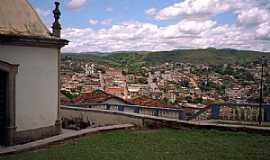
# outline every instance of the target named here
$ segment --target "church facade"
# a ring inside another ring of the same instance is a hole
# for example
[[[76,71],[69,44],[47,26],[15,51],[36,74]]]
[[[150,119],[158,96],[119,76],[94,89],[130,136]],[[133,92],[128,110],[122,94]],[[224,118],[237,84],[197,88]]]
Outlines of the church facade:
[[[64,46],[68,44],[68,41],[60,38],[61,26],[59,22],[60,14],[59,7],[59,3],[55,3],[56,7],[54,11],[55,21],[53,25],[53,32],[51,33],[43,23],[38,15],[27,0],[1,0],[0,11],[0,145],[13,145],[32,141],[60,134],[61,130],[61,122],[59,114],[59,92],[60,82],[59,78],[60,56],[60,49]]]

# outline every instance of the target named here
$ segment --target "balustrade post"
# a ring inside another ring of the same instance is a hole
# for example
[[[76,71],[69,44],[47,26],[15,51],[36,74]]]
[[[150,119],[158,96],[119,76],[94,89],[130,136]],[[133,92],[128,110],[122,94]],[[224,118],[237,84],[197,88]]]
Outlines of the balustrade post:
[[[251,107],[247,107],[247,121],[250,121],[251,117],[250,119],[251,112],[250,110],[251,108]]]
[[[262,122],[264,122],[265,116],[265,111],[263,106],[261,111],[262,113],[261,112],[262,116],[261,114],[262,118],[262,120],[261,118]]]
[[[211,118],[214,119],[219,119],[220,115],[220,106],[216,104],[212,105],[211,106]]]
[[[270,106],[264,106],[264,118],[265,122],[270,122]]]
[[[241,108],[237,108],[237,119],[238,121],[241,120],[242,112]]]
[[[256,121],[260,120],[259,119],[259,108],[256,108]]]
[[[178,110],[178,119],[181,120],[186,120],[186,115],[184,111],[180,110],[179,112]]]
[[[235,121],[236,117],[236,108],[233,107],[232,109],[233,111],[233,116],[232,120]]]
[[[244,114],[244,121],[247,121],[247,108],[245,108],[247,107],[243,108]]]
[[[134,107],[134,113],[139,113],[139,107]]]
[[[122,106],[118,105],[118,111],[119,111],[123,112],[124,110],[124,106]]]
[[[106,106],[106,110],[110,110],[111,106],[109,104],[105,104]]]
[[[251,111],[251,107],[249,107],[248,110],[248,120],[251,121],[252,120],[251,115],[252,115]]]
[[[159,111],[159,109],[155,109],[154,112],[154,116],[159,116],[160,109]]]
[[[256,121],[257,119],[256,118],[257,112],[255,107],[252,107],[252,121]]]

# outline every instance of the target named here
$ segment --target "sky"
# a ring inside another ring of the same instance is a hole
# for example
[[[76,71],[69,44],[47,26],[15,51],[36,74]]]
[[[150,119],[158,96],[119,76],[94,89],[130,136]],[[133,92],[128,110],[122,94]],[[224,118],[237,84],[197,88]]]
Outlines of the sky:
[[[97,51],[102,52],[125,51],[158,51],[179,49],[200,48],[207,48],[211,47],[220,48],[227,48],[262,51],[270,52],[270,0],[58,0],[61,4],[61,9],[62,38],[68,39],[70,43],[67,47],[63,48],[63,52],[93,52]],[[53,21],[52,11],[54,7],[54,0],[29,0],[47,26],[50,27]]]

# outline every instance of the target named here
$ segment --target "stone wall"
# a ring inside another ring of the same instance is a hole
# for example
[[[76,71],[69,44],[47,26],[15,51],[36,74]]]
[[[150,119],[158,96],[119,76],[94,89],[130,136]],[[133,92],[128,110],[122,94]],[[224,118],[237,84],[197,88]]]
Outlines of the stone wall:
[[[143,119],[139,116],[135,116],[137,115],[132,113],[126,114],[121,112],[115,111],[100,110],[91,108],[92,109],[88,108],[68,107],[61,107],[60,113],[62,118],[69,119],[80,118],[85,122],[95,123],[94,124],[94,126],[102,126],[120,124],[124,124],[129,123],[134,124],[139,127],[143,127]]]
[[[213,122],[202,123],[204,122],[196,122],[184,121],[153,116],[131,113],[115,111],[106,111],[94,109],[74,107],[62,106],[60,112],[62,117],[71,119],[81,117],[85,122],[90,121],[94,122],[98,125],[102,126],[116,124],[126,124],[128,123],[133,124],[139,127],[154,127],[152,128],[166,127],[180,129],[190,128],[207,129],[212,129],[232,131],[242,131],[252,133],[257,133],[265,135],[270,135],[270,129],[266,127],[247,126],[223,124],[216,124],[214,119]]]

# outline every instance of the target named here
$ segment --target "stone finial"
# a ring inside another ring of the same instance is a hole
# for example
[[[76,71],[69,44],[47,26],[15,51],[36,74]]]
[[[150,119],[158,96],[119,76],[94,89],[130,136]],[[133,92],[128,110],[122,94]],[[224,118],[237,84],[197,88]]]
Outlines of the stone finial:
[[[55,20],[52,27],[53,31],[52,35],[59,38],[61,37],[61,25],[59,21],[61,14],[59,7],[60,3],[59,2],[55,2],[55,9],[53,11],[54,16]]]

